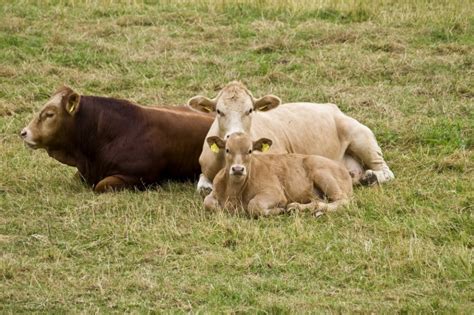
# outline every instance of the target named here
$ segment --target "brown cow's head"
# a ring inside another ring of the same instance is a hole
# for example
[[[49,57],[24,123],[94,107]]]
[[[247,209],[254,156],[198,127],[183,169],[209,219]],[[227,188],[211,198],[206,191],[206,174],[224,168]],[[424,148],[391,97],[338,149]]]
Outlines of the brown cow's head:
[[[252,117],[254,110],[266,111],[277,107],[281,102],[280,98],[273,95],[267,95],[259,99],[255,99],[249,90],[241,82],[233,81],[225,86],[213,100],[203,96],[195,96],[188,101],[188,105],[196,110],[206,112],[217,112],[216,118],[219,125],[219,134],[226,139],[233,133],[238,132],[250,133]]]
[[[21,132],[20,135],[26,144],[33,149],[43,148],[48,149],[56,149],[60,148],[66,144],[67,137],[73,125],[74,116],[79,111],[80,95],[68,87],[62,87],[57,91]]]
[[[252,142],[249,136],[243,133],[232,133],[227,141],[226,141],[216,136],[208,137],[206,140],[212,151],[221,150],[225,150],[226,167],[225,168],[233,181],[241,181],[245,179],[248,174],[251,157],[253,151],[266,151],[272,145],[272,141],[266,138],[262,138],[256,141]]]

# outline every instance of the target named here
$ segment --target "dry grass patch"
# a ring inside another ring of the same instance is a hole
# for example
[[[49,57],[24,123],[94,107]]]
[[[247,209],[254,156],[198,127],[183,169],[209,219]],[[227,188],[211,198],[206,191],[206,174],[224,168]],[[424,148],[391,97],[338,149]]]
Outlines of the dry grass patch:
[[[7,3],[0,8],[0,113],[0,309],[4,312],[245,312],[249,313],[354,312],[424,312],[473,313],[473,281],[473,152],[472,15],[463,1],[438,2],[426,1],[340,1],[244,0],[234,1],[182,0],[148,4],[92,6],[86,3]],[[193,183],[168,183],[144,192],[128,191],[98,196],[74,178],[75,170],[50,159],[45,152],[25,149],[17,134],[60,84],[69,84],[82,93],[126,98],[145,105],[182,104],[195,94],[214,95],[226,82],[236,79],[244,81],[256,96],[272,93],[287,101],[331,102],[372,128],[397,179],[383,187],[357,188],[352,203],[341,212],[315,219],[304,212],[259,220],[225,214],[214,215],[204,212]]]

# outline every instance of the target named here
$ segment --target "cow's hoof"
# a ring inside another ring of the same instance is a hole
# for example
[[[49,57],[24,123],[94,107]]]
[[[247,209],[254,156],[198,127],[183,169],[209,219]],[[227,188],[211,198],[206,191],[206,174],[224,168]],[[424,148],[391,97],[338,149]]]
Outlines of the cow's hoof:
[[[303,209],[301,209],[301,204],[294,202],[295,203],[291,203],[287,205],[286,210],[288,212],[297,212]]]
[[[200,195],[203,199],[207,196],[212,192],[212,188],[208,187],[200,187],[198,191]]]
[[[318,218],[324,215],[324,212],[322,211],[318,211],[314,213],[315,218]]]
[[[365,186],[372,186],[378,183],[378,179],[374,171],[370,170],[367,170],[364,175],[360,180],[360,183]]]

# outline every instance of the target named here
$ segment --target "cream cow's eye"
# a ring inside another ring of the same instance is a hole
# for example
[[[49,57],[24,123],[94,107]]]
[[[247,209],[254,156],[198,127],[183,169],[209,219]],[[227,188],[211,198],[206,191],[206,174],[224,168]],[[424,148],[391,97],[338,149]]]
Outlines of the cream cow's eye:
[[[248,154],[251,154],[252,153],[252,149],[251,148],[248,152]]]
[[[221,112],[221,111],[217,109],[216,111],[218,115],[223,116],[225,115]]]
[[[249,109],[247,112],[247,115],[250,115],[253,111],[253,109]]]
[[[228,153],[230,152],[229,149],[226,149],[225,152]]]

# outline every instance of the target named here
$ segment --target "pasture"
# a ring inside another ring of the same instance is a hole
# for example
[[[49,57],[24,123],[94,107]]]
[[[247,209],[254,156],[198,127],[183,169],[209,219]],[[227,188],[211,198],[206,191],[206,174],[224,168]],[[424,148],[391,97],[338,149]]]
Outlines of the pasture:
[[[474,313],[474,153],[474,45],[473,5],[467,1],[298,1],[286,0],[234,1],[181,1],[122,4],[105,3],[2,1],[0,5],[0,313],[43,312],[147,312],[151,311],[228,313],[373,312]],[[205,213],[194,183],[169,183],[143,192],[127,191],[97,195],[73,177],[75,170],[48,157],[45,151],[26,149],[17,133],[63,82],[81,93],[126,98],[143,105],[177,105],[200,93],[213,97],[218,89],[233,79],[242,80],[257,97],[271,92],[285,101],[331,102],[372,129],[397,179],[381,187],[356,188],[351,204],[338,212],[316,218],[304,212],[256,220],[241,216]]]

